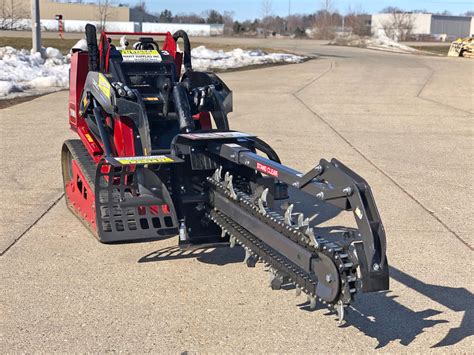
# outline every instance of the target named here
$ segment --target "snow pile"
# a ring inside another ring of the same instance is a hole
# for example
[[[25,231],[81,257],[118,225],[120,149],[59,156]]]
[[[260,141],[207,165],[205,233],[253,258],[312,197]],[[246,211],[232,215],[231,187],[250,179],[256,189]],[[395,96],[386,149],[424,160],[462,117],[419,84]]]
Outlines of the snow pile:
[[[191,53],[193,67],[197,70],[221,70],[232,69],[256,65],[282,63],[302,63],[307,58],[291,54],[277,53],[268,54],[259,49],[255,50],[243,50],[239,48],[226,52],[222,51],[224,50],[215,51],[208,49],[204,46],[200,46],[193,49]]]
[[[389,38],[383,30],[379,30],[378,32],[371,37],[363,37],[356,35],[342,36],[337,38],[329,43],[335,45],[341,45],[358,47],[395,52],[400,53],[412,53],[419,52],[413,48],[399,43]]]
[[[42,57],[40,53],[31,54],[28,50],[18,50],[11,47],[0,47],[0,98],[17,96],[21,93],[35,94],[54,91],[59,89],[68,87],[69,58],[63,56],[59,50],[54,48],[49,47],[44,50]]]
[[[49,47],[43,50],[43,57],[38,53],[31,54],[28,50],[18,50],[11,47],[0,47],[0,98],[40,94],[59,90],[68,87],[69,66],[70,56],[63,56],[59,50]],[[238,68],[253,65],[276,63],[300,63],[306,58],[290,54],[276,53],[268,54],[260,50],[247,51],[240,49],[236,49],[227,52],[210,50],[203,46],[192,49],[193,67],[197,70],[222,70]],[[80,41],[74,47],[83,48],[85,43]]]

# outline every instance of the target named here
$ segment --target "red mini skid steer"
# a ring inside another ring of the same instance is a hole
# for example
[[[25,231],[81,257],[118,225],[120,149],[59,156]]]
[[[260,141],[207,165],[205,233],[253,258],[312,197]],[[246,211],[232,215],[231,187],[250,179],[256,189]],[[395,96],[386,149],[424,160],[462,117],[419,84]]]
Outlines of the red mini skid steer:
[[[62,167],[67,205],[101,242],[108,243],[153,240],[176,235],[181,248],[220,243],[232,246],[240,245],[246,250],[245,262],[250,268],[260,261],[270,268],[272,289],[279,289],[285,284],[294,284],[297,291],[307,293],[310,308],[314,308],[317,301],[327,304],[343,320],[345,307],[351,303],[356,292],[374,292],[388,289],[389,282],[385,232],[369,186],[366,181],[336,159],[329,161],[323,160],[305,175],[283,165],[276,152],[265,142],[253,135],[229,130],[228,113],[232,111],[232,92],[217,75],[192,70],[190,43],[186,32],[166,33],[102,33],[98,44],[95,26],[86,25],[87,50],[75,50],[71,57],[69,115],[70,126],[81,139],[65,141],[62,150]],[[321,228],[311,213],[322,214],[333,209],[352,212],[356,227]],[[130,50],[122,37],[123,47],[115,46],[111,38],[120,35],[140,37]],[[176,44],[180,38],[184,44],[182,53]]]

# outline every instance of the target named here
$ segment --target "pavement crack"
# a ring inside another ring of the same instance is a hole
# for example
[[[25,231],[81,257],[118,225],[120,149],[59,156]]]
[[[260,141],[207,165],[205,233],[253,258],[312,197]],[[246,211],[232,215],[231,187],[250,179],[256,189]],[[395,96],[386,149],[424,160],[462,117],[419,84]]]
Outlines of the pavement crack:
[[[300,88],[291,95],[295,96],[296,95],[308,87],[315,82],[320,79],[334,68],[334,62],[332,61],[330,61],[330,63],[327,69],[312,79],[307,83]]]
[[[356,147],[342,134],[333,126],[319,113],[306,104],[297,94],[320,78],[332,69],[332,63],[331,67],[322,74],[313,80],[303,88],[292,94],[293,97],[297,100],[310,112],[315,116],[339,137],[372,166],[383,175],[419,206],[439,223],[459,241],[472,251],[474,248],[440,218],[436,214],[436,213],[428,208],[419,200],[401,185],[391,176],[376,164],[367,156],[362,151]]]
[[[473,112],[466,110],[447,104],[438,101],[430,98],[424,97],[422,95],[423,92],[428,85],[431,81],[434,76],[435,72],[436,71],[426,64],[421,62],[417,62],[422,66],[426,68],[426,69],[430,71],[430,73],[428,77],[415,97],[421,100],[422,100],[437,104],[441,106],[447,107],[451,109],[456,110],[460,112],[466,113],[472,116]]]
[[[53,202],[36,220],[30,225],[16,238],[2,251],[0,253],[0,257],[5,255],[16,243],[34,227],[44,216],[50,212],[53,207],[57,205],[60,200],[64,197],[64,193],[63,193],[58,197],[53,201]]]

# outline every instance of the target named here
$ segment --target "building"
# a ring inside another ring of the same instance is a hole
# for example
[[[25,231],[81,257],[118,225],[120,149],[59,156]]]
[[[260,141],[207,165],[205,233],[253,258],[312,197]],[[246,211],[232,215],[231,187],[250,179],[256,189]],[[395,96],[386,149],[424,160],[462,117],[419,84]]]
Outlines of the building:
[[[41,19],[50,20],[54,20],[57,15],[62,15],[64,20],[99,20],[101,12],[107,11],[107,16],[110,21],[130,21],[130,9],[125,6],[110,6],[106,7],[88,3],[75,3],[57,2],[50,0],[40,0],[40,11]],[[18,5],[22,13],[31,13],[31,0],[13,0],[18,3]]]
[[[131,9],[126,6],[110,6],[106,7],[88,3],[81,3],[57,2],[50,0],[40,0],[40,7],[41,27],[42,31],[58,31],[59,27],[59,23],[55,16],[62,15],[62,27],[64,32],[83,32],[87,23],[92,23],[98,26],[104,25],[105,29],[109,31],[134,32],[146,31],[151,32],[174,32],[180,29],[184,30],[191,36],[215,36],[224,34],[224,24],[191,24],[157,23],[158,17],[146,14],[138,10]],[[18,30],[31,29],[31,0],[12,0],[15,7],[16,18],[15,21],[3,21],[10,25],[5,29]]]
[[[403,31],[403,27],[411,27],[409,32],[416,37],[430,37],[434,39],[443,39],[448,40],[460,37],[466,37],[474,34],[474,17],[434,15],[427,13],[403,13],[399,14],[385,13],[381,13],[372,15],[372,32],[375,33],[381,29],[388,30],[393,30],[395,37],[403,37],[403,33],[395,33]]]

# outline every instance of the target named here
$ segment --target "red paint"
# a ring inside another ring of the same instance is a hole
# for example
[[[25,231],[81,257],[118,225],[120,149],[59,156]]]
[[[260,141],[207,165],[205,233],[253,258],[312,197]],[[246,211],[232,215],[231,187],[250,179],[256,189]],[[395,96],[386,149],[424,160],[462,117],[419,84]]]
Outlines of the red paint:
[[[201,112],[198,114],[193,116],[193,117],[195,120],[199,120],[200,126],[202,130],[210,130],[212,129],[211,116],[209,112]]]
[[[65,190],[67,201],[87,224],[88,224],[91,229],[96,232],[96,223],[95,198],[94,193],[84,177],[76,161],[72,159],[72,179],[66,185]]]
[[[84,52],[77,52],[72,54],[71,58],[70,83],[68,113],[70,125],[73,130],[76,130],[78,125],[78,121],[80,118],[79,112],[81,96],[84,86],[88,71],[88,54]]]
[[[268,175],[275,176],[273,177],[278,177],[279,175],[279,171],[271,167],[257,162],[256,169]]]
[[[114,143],[116,150],[116,154],[120,157],[124,157],[135,156],[134,132],[133,129],[133,122],[130,118],[122,116],[116,116],[114,120]]]
[[[137,35],[135,36],[142,35],[148,35],[165,36],[169,33],[161,32],[122,32],[118,31],[120,32],[102,32],[105,33],[107,35],[132,35],[130,36]]]

